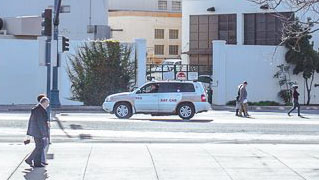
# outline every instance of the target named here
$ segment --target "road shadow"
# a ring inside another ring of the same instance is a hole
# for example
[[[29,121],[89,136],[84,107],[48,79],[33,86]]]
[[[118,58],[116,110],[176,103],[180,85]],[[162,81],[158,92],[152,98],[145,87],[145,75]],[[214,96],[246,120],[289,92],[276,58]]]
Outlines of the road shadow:
[[[245,119],[257,119],[255,117],[249,116],[248,117],[242,116],[237,116],[237,117]]]
[[[311,119],[307,117],[301,115],[300,117],[299,115],[300,118],[305,119]]]
[[[145,119],[133,118],[129,120],[149,121],[154,122],[173,122],[188,123],[209,123],[215,120],[199,119],[189,120],[175,119],[177,120],[173,119]]]
[[[48,177],[47,170],[44,168],[30,168],[28,169],[24,169],[26,170],[22,171],[24,174],[24,179],[27,180],[44,180],[48,179],[49,175]]]
[[[84,128],[80,125],[72,124],[71,123],[70,128],[74,130],[82,129]]]
[[[68,138],[74,138],[66,132],[64,127],[62,123],[59,119],[58,117],[54,116],[53,119],[53,121],[57,123],[58,125],[58,126]]]
[[[67,133],[62,123],[58,117],[54,116],[53,119],[58,125],[58,126],[64,133],[68,138],[77,138],[74,136],[72,136]],[[92,135],[88,134],[79,134],[78,137],[80,140],[84,140],[93,139]],[[72,130],[81,130],[84,128],[80,125],[74,124],[71,124],[70,127]]]
[[[80,140],[82,140],[93,139],[92,135],[88,134],[80,134],[79,136]]]

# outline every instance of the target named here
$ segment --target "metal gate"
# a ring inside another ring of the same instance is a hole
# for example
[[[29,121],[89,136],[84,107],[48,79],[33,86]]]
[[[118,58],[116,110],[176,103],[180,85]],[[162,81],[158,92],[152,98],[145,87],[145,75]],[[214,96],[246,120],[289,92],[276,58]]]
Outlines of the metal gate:
[[[151,64],[147,64],[147,70],[146,74],[147,76],[147,80],[151,81],[152,80],[198,80],[199,77],[204,75],[207,76],[211,76],[212,74],[212,66],[202,65],[187,65],[183,64],[179,65],[163,65]]]

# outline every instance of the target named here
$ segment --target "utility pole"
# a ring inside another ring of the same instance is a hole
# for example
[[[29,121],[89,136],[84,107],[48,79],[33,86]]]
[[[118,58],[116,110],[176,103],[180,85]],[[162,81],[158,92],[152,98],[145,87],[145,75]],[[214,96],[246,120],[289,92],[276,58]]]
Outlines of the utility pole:
[[[56,108],[61,106],[59,97],[58,82],[58,68],[60,65],[60,59],[58,45],[58,39],[59,33],[58,29],[59,23],[59,15],[60,13],[62,0],[55,0],[54,5],[54,17],[53,21],[54,29],[54,35],[53,40],[57,41],[57,52],[53,52],[53,53],[57,53],[57,66],[53,67],[53,81],[51,93],[51,103],[52,107]]]
[[[47,97],[50,98],[51,98],[51,91],[50,93],[51,85],[51,45],[52,27],[52,10],[50,9],[45,9],[42,14],[42,20],[41,27],[42,25],[42,30],[41,32],[42,36],[46,36],[46,40],[45,47],[46,58],[47,74]],[[48,110],[48,114],[50,115],[50,107]]]
[[[46,36],[46,40],[45,47],[46,58],[47,74],[47,96],[50,100],[51,96],[51,91],[50,93],[51,85],[51,49],[52,31],[52,9],[45,9],[43,13],[42,14],[42,20],[41,27],[42,25],[42,30],[41,32],[42,36]],[[49,107],[48,106],[47,111],[49,120],[51,120],[51,108]],[[49,143],[50,141],[50,130],[49,132]]]

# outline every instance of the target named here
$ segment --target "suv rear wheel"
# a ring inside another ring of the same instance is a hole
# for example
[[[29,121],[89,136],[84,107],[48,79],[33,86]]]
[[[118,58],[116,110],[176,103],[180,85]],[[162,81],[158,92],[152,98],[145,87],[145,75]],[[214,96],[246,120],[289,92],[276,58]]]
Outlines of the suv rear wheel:
[[[132,113],[132,109],[129,103],[123,102],[118,103],[115,107],[114,110],[115,115],[120,119],[128,119],[133,115]]]
[[[179,105],[177,109],[177,112],[180,118],[184,119],[182,120],[187,120],[191,119],[194,115],[195,114],[195,110],[194,106],[190,103],[183,103]]]

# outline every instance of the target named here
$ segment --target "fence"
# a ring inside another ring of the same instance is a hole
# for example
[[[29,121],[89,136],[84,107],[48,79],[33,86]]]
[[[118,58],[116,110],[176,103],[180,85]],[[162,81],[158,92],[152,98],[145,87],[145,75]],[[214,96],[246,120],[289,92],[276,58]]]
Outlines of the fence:
[[[209,76],[213,75],[212,74],[212,66],[202,65],[184,65],[186,64],[178,65],[163,65],[151,64],[147,64],[146,70],[147,80],[194,80],[198,80],[199,77],[204,75]]]

